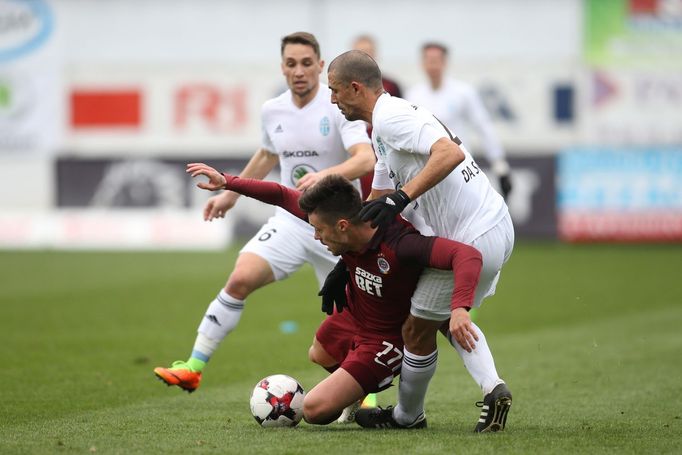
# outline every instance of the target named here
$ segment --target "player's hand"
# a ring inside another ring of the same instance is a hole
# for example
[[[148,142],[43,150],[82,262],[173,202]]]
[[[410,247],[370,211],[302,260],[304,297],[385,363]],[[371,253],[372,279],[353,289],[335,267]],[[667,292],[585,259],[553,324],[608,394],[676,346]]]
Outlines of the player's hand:
[[[309,172],[302,176],[298,181],[296,185],[296,189],[300,191],[304,191],[309,188],[315,184],[324,177],[324,172]]]
[[[197,183],[197,187],[207,190],[212,191],[223,189],[227,183],[225,177],[219,172],[213,168],[203,163],[189,163],[186,167],[186,172],[190,174],[192,178],[202,175],[206,176],[209,179],[207,183],[201,182]]]
[[[502,175],[499,176],[499,182],[501,193],[506,201],[512,189],[512,185],[510,175],[509,173]]]
[[[326,278],[324,283],[318,295],[322,297],[322,304],[321,309],[328,315],[332,316],[335,304],[338,313],[342,312],[344,307],[347,307],[346,292],[346,287],[349,280],[349,274],[345,262],[341,258]]]
[[[364,205],[359,214],[362,221],[371,221],[371,227],[376,227],[386,224],[395,218],[395,216],[402,212],[406,206],[410,203],[410,199],[405,192],[399,190],[370,201]]]
[[[205,221],[211,221],[217,218],[224,218],[226,213],[232,208],[233,208],[239,195],[231,191],[227,191],[208,199],[204,208],[203,215]]]
[[[473,325],[468,312],[465,308],[457,308],[452,311],[449,325],[449,329],[452,336],[462,348],[468,352],[470,352],[475,349],[475,342],[479,340],[478,335]]]

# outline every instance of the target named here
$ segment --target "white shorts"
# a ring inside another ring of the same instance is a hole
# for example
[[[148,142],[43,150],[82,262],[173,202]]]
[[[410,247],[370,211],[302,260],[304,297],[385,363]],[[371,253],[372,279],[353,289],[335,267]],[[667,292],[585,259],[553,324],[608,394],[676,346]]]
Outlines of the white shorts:
[[[511,218],[508,213],[496,226],[474,240],[471,244],[481,252],[483,260],[483,265],[478,285],[475,292],[473,307],[479,307],[485,298],[495,294],[496,286],[499,280],[502,266],[510,257],[514,242],[514,232]],[[452,271],[427,268],[422,274],[411,300],[411,314],[416,317],[429,320],[439,321],[449,319],[451,312],[451,302],[454,283]]]
[[[339,259],[331,254],[324,245],[314,238],[314,230],[308,223],[286,212],[278,210],[261,228],[255,236],[240,250],[240,254],[246,252],[255,254],[266,260],[269,264],[276,280],[284,279],[297,270],[306,262],[313,266],[320,288],[327,276]]]

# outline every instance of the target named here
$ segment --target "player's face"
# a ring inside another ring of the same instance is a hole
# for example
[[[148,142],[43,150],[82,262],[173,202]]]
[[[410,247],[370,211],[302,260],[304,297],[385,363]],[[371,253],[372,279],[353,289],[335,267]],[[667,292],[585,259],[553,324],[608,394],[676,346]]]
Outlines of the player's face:
[[[351,84],[346,84],[336,79],[334,71],[333,72],[328,73],[328,85],[331,90],[331,102],[337,106],[347,120],[352,121],[362,119],[362,118],[358,113],[357,106],[358,100],[357,93]]]
[[[295,96],[304,98],[314,92],[319,85],[319,78],[325,63],[317,57],[312,46],[295,43],[290,43],[285,46],[282,56],[282,62],[281,64],[282,72],[286,79],[287,84]]]
[[[341,227],[341,219],[334,224],[333,225],[325,222],[320,216],[314,212],[309,215],[309,223],[314,227],[315,239],[320,241],[334,255],[339,255],[349,251],[348,237]]]
[[[437,48],[427,48],[424,52],[422,62],[424,70],[430,79],[433,80],[440,81],[445,70],[446,62],[445,56],[441,50]]]

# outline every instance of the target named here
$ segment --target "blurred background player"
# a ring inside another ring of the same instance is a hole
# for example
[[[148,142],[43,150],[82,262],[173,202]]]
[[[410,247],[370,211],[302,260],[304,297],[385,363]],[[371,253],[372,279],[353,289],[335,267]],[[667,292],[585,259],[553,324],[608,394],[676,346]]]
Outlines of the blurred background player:
[[[492,171],[498,179],[500,192],[506,200],[512,189],[509,166],[499,139],[495,132],[489,115],[476,89],[467,83],[445,75],[447,67],[448,49],[444,44],[429,41],[422,46],[422,66],[428,80],[409,89],[406,94],[406,99],[412,103],[424,107],[430,111],[464,142],[468,143],[468,132],[472,129],[478,133],[481,145],[491,166]]]
[[[362,51],[368,54],[377,62],[377,52],[376,41],[372,36],[363,34],[356,37],[353,43],[352,49]],[[398,83],[394,80],[382,74],[382,84],[385,91],[393,96],[402,97],[402,92]]]
[[[375,61],[377,60],[376,41],[372,36],[365,34],[356,37],[353,42],[352,49],[363,51],[372,57]],[[382,74],[382,84],[385,91],[393,96],[402,97],[402,92],[398,83],[394,80]],[[373,173],[371,172],[361,178],[361,193],[364,199],[371,193],[371,185]],[[371,124],[368,127],[368,133],[371,137]],[[373,398],[369,396],[369,400],[370,402]]]
[[[221,173],[202,163],[190,163],[186,169],[194,177],[205,175],[210,182],[197,184],[200,188],[211,190],[227,188],[262,201],[282,207],[311,224],[315,229],[315,238],[327,247],[332,254],[341,256],[345,275],[350,274],[346,312],[336,301],[338,311],[324,321],[316,333],[309,355],[310,359],[332,373],[307,393],[304,402],[304,417],[308,423],[327,424],[338,418],[342,411],[369,393],[385,390],[400,371],[403,346],[401,328],[410,310],[410,300],[424,267],[432,267],[449,271],[450,281],[454,281],[451,299],[452,308],[472,306],[482,264],[481,254],[471,246],[443,238],[423,236],[398,215],[383,226],[373,227],[358,216],[362,206],[360,194],[348,180],[338,175],[329,175],[308,191],[302,193],[275,183],[240,178]],[[419,428],[427,427],[424,419],[417,424]],[[345,282],[342,287],[345,302]]]
[[[370,200],[361,211],[361,220],[372,220],[373,226],[389,222],[415,200],[419,205],[418,211],[436,235],[472,245],[482,253],[483,266],[473,306],[479,307],[485,298],[494,294],[502,267],[511,255],[514,241],[513,225],[506,204],[457,137],[452,135],[428,110],[384,93],[381,83],[381,72],[375,61],[362,51],[348,51],[335,58],[328,68],[328,79],[333,101],[348,120],[362,120],[373,123],[372,139],[377,158]],[[376,428],[415,428],[424,420],[424,401],[428,385],[436,369],[437,355],[436,333],[449,320],[448,339],[463,360],[465,366],[484,394],[481,413],[475,432],[499,431],[504,428],[512,400],[511,393],[497,372],[492,354],[483,333],[471,320],[467,308],[450,309],[449,298],[452,284],[441,271],[426,268],[413,296],[410,313],[403,327],[404,355],[396,408],[359,410],[355,421],[362,426]]]
[[[324,65],[316,38],[310,33],[296,32],[281,39],[281,69],[290,90],[264,103],[262,110],[262,144],[239,175],[262,180],[279,163],[281,172],[281,184],[304,191],[327,174],[339,174],[351,180],[370,172],[374,163],[374,157],[364,122],[348,122],[330,101],[331,91],[318,81]],[[336,263],[336,259],[314,238],[311,225],[279,208],[276,213],[242,249],[225,286],[210,304],[201,322],[190,358],[186,361],[176,361],[170,368],[158,367],[153,372],[168,385],[175,385],[191,393],[199,387],[204,367],[222,340],[237,326],[244,308],[245,300],[252,292],[274,281],[284,279],[307,262],[313,266],[320,286]],[[204,219],[208,221],[223,217],[235,204],[240,194],[228,191],[208,199],[204,209]]]

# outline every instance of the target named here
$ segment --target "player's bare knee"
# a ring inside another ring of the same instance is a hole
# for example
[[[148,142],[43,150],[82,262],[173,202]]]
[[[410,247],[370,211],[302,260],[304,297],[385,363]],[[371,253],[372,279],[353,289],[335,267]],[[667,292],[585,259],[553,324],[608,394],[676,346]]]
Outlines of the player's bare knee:
[[[312,397],[307,396],[304,398],[303,411],[304,415],[304,419],[307,423],[312,424],[326,424],[328,419],[328,410],[326,410],[323,402]]]
[[[245,253],[240,255],[231,274],[225,287],[225,291],[234,298],[242,300],[246,299],[251,293],[275,280],[274,274],[268,262],[256,255],[249,253]]]
[[[225,290],[228,294],[236,299],[245,300],[248,296],[251,293],[259,287],[257,283],[253,283],[255,282],[245,274],[243,274],[239,271],[235,270],[230,277],[225,287]]]

